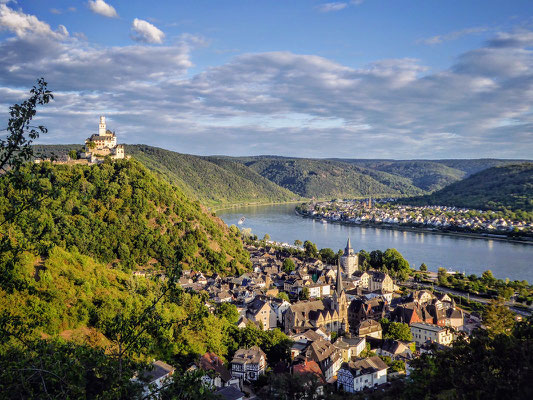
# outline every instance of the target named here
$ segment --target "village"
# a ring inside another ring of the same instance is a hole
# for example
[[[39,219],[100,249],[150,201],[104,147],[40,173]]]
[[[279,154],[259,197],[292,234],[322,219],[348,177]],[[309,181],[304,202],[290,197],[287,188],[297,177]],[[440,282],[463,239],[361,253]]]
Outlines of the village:
[[[207,276],[199,272],[184,270],[179,283],[184,290],[208,293],[210,310],[223,303],[235,304],[239,314],[238,327],[243,328],[252,323],[264,331],[279,329],[291,339],[290,362],[269,365],[266,354],[257,346],[239,349],[226,364],[215,353],[207,353],[200,357],[190,370],[204,370],[203,382],[223,398],[235,400],[254,397],[253,384],[268,371],[287,372],[294,375],[311,374],[317,378],[321,392],[327,384],[341,392],[352,393],[385,389],[393,382],[409,375],[411,362],[421,354],[451,345],[458,335],[467,335],[482,324],[480,316],[460,309],[449,295],[425,290],[400,291],[397,283],[386,273],[371,270],[361,271],[359,259],[348,238],[346,246],[336,265],[328,265],[317,259],[290,257],[283,247],[258,243],[246,245],[253,264],[253,271],[237,276],[222,277],[217,274]]]
[[[506,218],[496,218],[492,212],[445,206],[414,206],[390,203],[395,199],[382,199],[375,201],[370,198],[366,200],[339,200],[319,202],[312,202],[298,206],[298,212],[303,215],[331,222],[341,222],[359,225],[383,225],[427,228],[433,230],[440,230],[504,234],[515,233],[529,234],[533,233],[533,222],[517,221]]]

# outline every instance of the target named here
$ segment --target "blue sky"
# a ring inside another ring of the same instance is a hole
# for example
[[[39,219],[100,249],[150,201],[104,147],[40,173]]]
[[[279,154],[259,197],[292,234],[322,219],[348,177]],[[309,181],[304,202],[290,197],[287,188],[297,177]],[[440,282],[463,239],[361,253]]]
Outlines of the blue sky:
[[[391,158],[460,158],[471,157],[532,158],[533,145],[533,2],[529,1],[450,1],[410,0],[318,1],[262,0],[128,1],[0,0],[0,121],[7,119],[8,106],[27,97],[27,92],[37,78],[44,75],[57,99],[39,112],[40,121],[50,128],[42,143],[80,143],[96,129],[99,115],[107,115],[109,127],[118,133],[120,142],[149,144],[186,153],[241,155],[271,154],[308,157]]]

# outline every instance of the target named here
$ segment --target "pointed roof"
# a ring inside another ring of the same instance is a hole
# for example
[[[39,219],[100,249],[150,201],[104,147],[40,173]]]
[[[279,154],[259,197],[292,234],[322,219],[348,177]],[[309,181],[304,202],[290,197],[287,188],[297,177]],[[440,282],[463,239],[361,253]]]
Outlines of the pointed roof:
[[[350,238],[348,238],[347,243],[345,250],[344,256],[345,255],[352,255],[354,254],[353,247],[352,249]]]
[[[336,292],[339,296],[344,291],[342,283],[342,278],[340,266],[340,260],[339,258],[337,267],[336,286]]]

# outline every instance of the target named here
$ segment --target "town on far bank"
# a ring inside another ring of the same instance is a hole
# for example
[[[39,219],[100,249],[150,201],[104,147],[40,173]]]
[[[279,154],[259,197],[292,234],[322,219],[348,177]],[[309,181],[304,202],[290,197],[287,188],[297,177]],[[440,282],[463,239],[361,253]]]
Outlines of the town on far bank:
[[[331,249],[318,250],[313,243],[297,241],[292,245],[273,242],[267,237],[261,240],[244,230],[243,241],[252,261],[252,271],[236,276],[207,275],[199,271],[183,270],[178,283],[184,290],[204,294],[208,308],[213,312],[236,310],[235,324],[241,329],[252,327],[261,331],[281,331],[289,338],[287,356],[274,362],[268,359],[266,350],[257,345],[240,349],[226,362],[213,352],[205,353],[193,363],[189,370],[203,373],[202,382],[225,399],[255,398],[255,394],[275,389],[269,386],[269,379],[276,374],[290,374],[295,380],[314,378],[305,384],[319,395],[329,392],[352,394],[389,390],[410,375],[412,362],[423,355],[453,346],[456,339],[467,339],[475,330],[492,326],[495,312],[506,311],[498,316],[505,326],[521,320],[523,316],[511,313],[501,300],[478,302],[453,294],[445,288],[455,280],[473,281],[473,277],[453,276],[441,271],[437,274],[428,273],[423,264],[416,273],[396,250],[356,252],[348,238],[344,249],[335,254]],[[528,282],[504,283],[513,292],[505,294],[506,299],[522,294],[532,299],[533,292]],[[500,283],[488,271],[479,280],[479,285],[494,288]],[[523,315],[529,315],[532,310],[524,305]],[[138,271],[135,276],[146,274]],[[230,230],[239,231],[233,225]]]
[[[533,241],[533,221],[516,218],[510,218],[507,214],[502,212],[433,205],[429,206],[417,206],[401,204],[392,198],[380,199],[369,198],[362,200],[357,199],[349,200],[313,201],[296,206],[296,211],[303,216],[319,219],[325,222],[335,222],[358,225],[379,226],[392,228],[417,229],[423,229],[440,232],[475,233],[491,237],[509,237],[526,241]]]

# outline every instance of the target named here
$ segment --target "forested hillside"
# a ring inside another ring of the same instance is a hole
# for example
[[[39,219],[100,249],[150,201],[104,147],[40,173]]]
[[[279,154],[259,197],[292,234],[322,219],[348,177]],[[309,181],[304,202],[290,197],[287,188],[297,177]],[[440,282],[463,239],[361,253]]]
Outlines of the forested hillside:
[[[466,172],[458,169],[451,168],[438,162],[421,160],[406,161],[400,160],[343,160],[346,162],[355,164],[366,168],[373,169],[404,177],[410,180],[413,185],[425,191],[432,191],[437,190],[466,176]]]
[[[409,204],[422,205],[432,204],[437,205],[446,205],[479,209],[524,211],[533,212],[533,163],[521,163],[519,164],[503,165],[487,169],[477,173],[461,181],[456,182],[432,194],[403,200]]]
[[[412,185],[409,180],[403,177],[376,170],[367,169],[344,162],[327,160],[290,158],[262,157],[251,157],[247,158],[238,158],[241,162],[261,175],[281,186],[286,188],[304,197],[329,198],[340,198],[370,196],[396,196],[420,194],[424,191]]]
[[[127,270],[150,265],[161,268],[181,263],[202,271],[215,271],[223,274],[240,272],[248,266],[249,258],[238,238],[230,234],[225,224],[217,218],[207,214],[199,202],[191,202],[182,191],[157,177],[135,160],[125,160],[90,166],[52,165],[48,163],[28,165],[24,171],[38,177],[40,188],[49,188],[49,195],[35,206],[20,213],[15,221],[8,222],[7,228],[13,240],[33,243],[35,253],[45,258],[54,246],[77,250],[102,262],[111,264]],[[19,190],[7,179],[3,179],[0,184],[0,218],[4,218],[11,207],[18,202],[23,205],[27,200],[27,190]]]
[[[212,157],[205,157],[183,154],[145,145],[128,145],[125,152],[137,159],[150,169],[163,175],[167,180],[183,189],[188,195],[199,200],[204,204],[211,206],[242,203],[279,202],[300,200],[299,196],[279,186],[239,163],[234,161]]]
[[[301,197],[322,199],[379,196],[415,196],[434,192],[475,173],[495,166],[512,164],[518,161],[493,159],[449,160],[379,160],[357,159],[311,159],[268,156],[234,157],[218,156],[206,157],[183,154],[145,145],[126,145],[126,153],[131,155],[151,170],[160,174],[167,180],[182,189],[184,193],[208,206],[220,206],[233,204],[279,202],[299,200]],[[82,148],[78,145],[51,145],[49,146],[35,146],[35,150],[46,156],[62,154],[67,154],[69,150]]]

